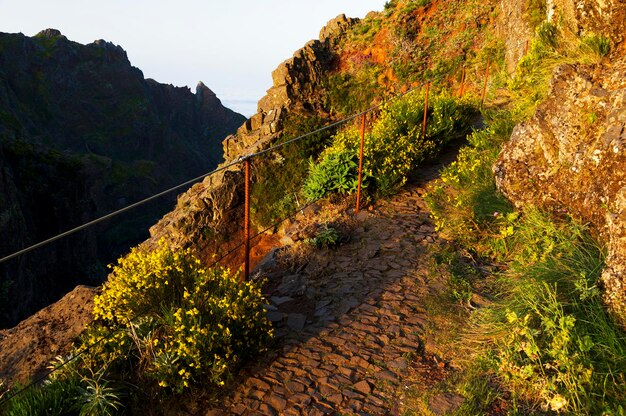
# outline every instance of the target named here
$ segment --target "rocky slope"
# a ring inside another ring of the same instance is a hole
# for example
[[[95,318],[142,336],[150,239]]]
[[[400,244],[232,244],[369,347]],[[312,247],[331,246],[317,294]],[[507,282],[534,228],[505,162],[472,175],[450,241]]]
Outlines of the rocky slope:
[[[626,1],[601,1],[579,2],[571,0],[547,1],[546,19],[558,23],[567,36],[568,32],[578,35],[599,34],[611,40],[613,51],[607,62],[597,65],[564,65],[558,68],[553,75],[547,100],[539,106],[531,120],[517,125],[510,141],[504,148],[494,169],[498,187],[518,207],[533,205],[549,210],[567,212],[590,223],[593,231],[608,248],[607,266],[602,277],[606,303],[626,327],[626,270],[624,263],[626,256],[626,176],[626,161],[622,147],[626,137],[626,59],[624,55],[625,41],[621,25],[626,19]],[[522,5],[507,3],[513,17],[522,15]],[[511,18],[512,28],[521,25],[513,23]]]
[[[597,66],[567,65],[560,66],[554,75],[548,100],[539,106],[532,119],[516,126],[510,141],[505,147],[495,168],[496,179],[501,190],[518,206],[535,205],[554,211],[565,211],[590,223],[601,241],[607,244],[608,252],[607,267],[602,275],[606,302],[626,324],[626,147],[626,59],[622,57],[611,64]]]
[[[11,237],[0,242],[0,257],[6,255],[210,170],[222,159],[221,139],[236,129],[245,118],[224,107],[212,91],[200,82],[195,92],[145,79],[139,69],[132,67],[123,48],[102,40],[84,46],[71,41],[55,30],[48,29],[33,37],[0,33],[0,232]],[[145,229],[171,207],[171,200],[166,199],[126,216],[0,266],[0,326],[16,323],[25,316],[57,299],[80,282],[95,282],[104,277],[103,265],[145,237]]]

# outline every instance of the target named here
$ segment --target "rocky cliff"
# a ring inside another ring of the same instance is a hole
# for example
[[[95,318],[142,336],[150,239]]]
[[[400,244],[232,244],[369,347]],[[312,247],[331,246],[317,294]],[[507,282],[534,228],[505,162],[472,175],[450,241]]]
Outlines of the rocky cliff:
[[[620,58],[613,63],[598,66],[564,65],[558,68],[552,81],[548,100],[539,106],[531,120],[517,125],[510,141],[505,147],[494,169],[499,188],[518,206],[531,204],[555,211],[565,211],[590,223],[601,241],[607,244],[608,251],[607,266],[602,277],[607,303],[626,324],[626,108],[626,58]]]
[[[140,70],[131,66],[125,50],[101,39],[86,46],[72,42],[56,30],[48,29],[32,37],[16,34],[0,33],[0,232],[11,237],[0,242],[0,257],[11,253],[210,170],[222,159],[221,141],[246,119],[226,108],[209,88],[199,82],[194,95],[189,89],[165,85],[144,77]],[[0,326],[14,323],[66,293],[78,283],[95,283],[105,275],[103,266],[129,247],[145,238],[145,229],[172,206],[172,197],[88,231],[0,266]]]
[[[303,119],[314,116],[327,120],[331,120],[325,101],[324,83],[335,64],[338,43],[346,34],[346,29],[358,21],[341,15],[327,24],[320,33],[320,39],[310,41],[290,58],[282,63],[272,73],[273,85],[259,102],[257,113],[240,126],[235,134],[228,137],[223,141],[225,166],[238,158],[267,148],[276,142],[283,135],[284,123],[290,116],[297,116]],[[237,237],[241,230],[243,214],[243,164],[235,164],[195,185],[187,192],[179,196],[176,208],[150,229],[151,238],[145,242],[145,246],[154,246],[159,239],[165,238],[172,247],[196,247],[199,251],[222,254],[239,241]]]

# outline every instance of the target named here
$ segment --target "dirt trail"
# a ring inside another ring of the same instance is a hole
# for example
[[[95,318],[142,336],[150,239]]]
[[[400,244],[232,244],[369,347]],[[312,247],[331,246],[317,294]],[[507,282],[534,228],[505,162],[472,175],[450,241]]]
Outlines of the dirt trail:
[[[431,166],[417,172],[418,181],[408,185],[396,196],[377,205],[373,211],[362,214],[349,242],[334,250],[319,250],[299,274],[284,277],[282,282],[293,290],[302,290],[302,296],[273,296],[270,317],[279,324],[277,347],[254,365],[243,370],[231,392],[216,409],[202,413],[209,415],[227,414],[252,415],[396,414],[401,410],[404,387],[402,383],[417,372],[424,376],[420,378],[433,385],[442,378],[446,371],[443,364],[424,352],[425,330],[430,319],[424,307],[426,297],[442,289],[441,278],[428,275],[428,247],[438,240],[424,200],[424,186],[436,176],[440,166]],[[454,405],[455,397],[439,398],[436,411]]]

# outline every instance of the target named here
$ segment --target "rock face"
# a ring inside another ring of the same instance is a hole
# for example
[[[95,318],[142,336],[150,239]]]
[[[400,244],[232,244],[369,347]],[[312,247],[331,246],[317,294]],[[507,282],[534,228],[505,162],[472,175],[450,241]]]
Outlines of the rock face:
[[[614,44],[619,44],[623,42],[624,38],[623,25],[615,23],[618,22],[623,22],[626,17],[626,3],[622,0],[547,0],[547,17],[550,21],[562,23],[573,33],[577,35],[594,34],[602,34],[610,38]]]
[[[139,69],[132,67],[123,48],[102,40],[86,45],[71,42],[57,30],[47,29],[32,37],[16,34],[0,33],[0,232],[11,237],[0,240],[0,257],[4,256],[208,171],[222,160],[221,140],[238,127],[245,118],[224,107],[212,91],[201,82],[195,92],[145,79]],[[174,198],[171,197],[59,243],[0,265],[0,327],[10,325],[62,296],[78,283],[98,283],[94,276],[105,277],[104,265],[132,245],[146,238],[145,229],[170,208]]]
[[[545,19],[559,25],[566,31],[578,36],[589,34],[601,34],[608,37],[614,45],[620,45],[624,47],[624,36],[623,25],[614,23],[626,21],[626,2],[619,0],[547,0],[545,7]],[[529,16],[531,12],[528,7],[529,2],[501,0],[498,5],[499,12],[496,27],[498,35],[505,42],[505,60],[508,71],[513,71],[519,60],[524,55],[526,44],[534,35],[534,29],[531,25]]]
[[[312,40],[272,72],[273,85],[259,102],[258,112],[243,124],[234,135],[229,136],[223,141],[225,166],[241,157],[270,147],[282,134],[284,120],[295,114],[305,117],[313,115],[324,118],[329,117],[324,104],[323,82],[333,66],[336,47],[345,30],[357,21],[341,15],[329,22],[320,34],[320,40]],[[242,227],[243,209],[243,176],[241,164],[235,164],[195,185],[186,193],[179,196],[177,207],[150,229],[151,238],[143,244],[153,246],[164,237],[173,248],[195,246],[201,251],[211,248],[214,253],[223,238],[234,240]],[[227,244],[222,246],[222,252],[229,248]]]
[[[548,100],[539,106],[531,120],[516,126],[510,141],[504,148],[494,169],[498,187],[518,206],[532,204],[552,210],[564,210],[591,223],[602,241],[608,242],[607,266],[602,276],[606,303],[626,327],[626,58],[622,58],[612,64],[604,66],[563,65],[555,71]]]
[[[530,41],[534,34],[525,12],[525,2],[511,1],[501,0],[498,5],[498,16],[496,28],[499,37],[504,41],[505,47],[505,63],[508,71],[512,72],[515,68],[519,60],[523,57],[526,47],[526,42]]]
[[[323,101],[323,82],[332,68],[335,51],[338,42],[348,28],[354,24],[359,19],[348,19],[343,14],[329,22],[320,32],[320,39],[310,41],[302,48],[294,53],[293,57],[283,62],[272,73],[273,85],[258,103],[258,112],[248,120],[238,129],[236,134],[228,137],[224,142],[224,156],[227,162],[237,158],[242,155],[264,149],[280,135],[284,121],[291,113],[324,115],[328,116]]]

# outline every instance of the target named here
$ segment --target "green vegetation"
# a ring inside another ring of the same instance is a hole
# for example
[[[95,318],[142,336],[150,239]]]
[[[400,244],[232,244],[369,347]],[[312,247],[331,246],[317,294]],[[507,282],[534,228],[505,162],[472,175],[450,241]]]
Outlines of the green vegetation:
[[[74,352],[78,358],[70,362],[62,359],[55,364],[62,369],[50,383],[28,391],[12,400],[5,411],[9,414],[70,414],[77,409],[81,415],[116,415],[123,405],[122,396],[115,386],[123,381],[135,386],[144,393],[153,394],[159,390],[166,394],[187,392],[192,386],[200,385],[207,391],[217,391],[229,381],[234,370],[251,357],[265,350],[273,333],[265,314],[264,300],[255,282],[241,282],[227,270],[206,268],[188,250],[172,251],[162,243],[153,252],[135,248],[115,266],[100,295],[95,298],[94,315],[95,320],[81,337],[81,343]]]
[[[606,57],[610,53],[611,49],[611,45],[610,40],[601,35],[589,34],[582,38],[581,43],[581,49],[586,50],[590,53],[596,55],[601,58]]]
[[[604,251],[590,236],[585,227],[564,213],[550,215],[531,208],[518,212],[497,192],[492,168],[503,143],[509,138],[513,125],[530,115],[546,95],[548,83],[555,65],[572,62],[595,62],[609,52],[601,38],[582,39],[577,45],[564,41],[555,25],[544,23],[539,26],[529,54],[521,60],[515,77],[507,85],[513,98],[508,110],[489,111],[485,114],[486,128],[471,134],[456,160],[442,171],[441,179],[432,186],[427,197],[437,228],[460,249],[457,254],[442,253],[438,260],[448,268],[448,291],[453,302],[469,302],[475,292],[490,296],[490,305],[473,311],[470,319],[473,327],[457,342],[467,358],[464,370],[457,378],[447,381],[447,387],[463,395],[467,400],[455,414],[490,414],[496,410],[508,414],[533,414],[544,412],[575,414],[624,415],[626,383],[626,335],[605,311],[597,285],[604,263]],[[476,269],[467,265],[467,257],[493,268],[495,264],[505,271],[484,278],[476,274]]]
[[[340,234],[334,227],[324,224],[320,230],[316,233],[315,237],[308,240],[309,243],[318,248],[330,248],[334,247],[338,245],[340,241]]]
[[[388,195],[394,192],[405,183],[411,170],[428,158],[432,156],[451,140],[462,135],[467,130],[475,108],[472,102],[466,99],[460,100],[444,94],[432,94],[430,98],[426,134],[422,135],[422,121],[424,117],[424,105],[425,97],[423,92],[413,91],[401,98],[384,105],[378,118],[364,138],[364,172],[366,179],[366,186],[371,194]],[[305,186],[305,196],[321,196],[333,191],[348,193],[355,190],[356,162],[358,155],[360,142],[358,128],[353,125],[333,136],[333,144],[322,153],[319,164],[313,165]]]
[[[358,182],[358,160],[357,156],[354,152],[347,150],[334,153],[330,153],[323,159],[321,163],[317,164],[310,160],[309,174],[303,188],[303,194],[307,201],[314,201],[333,193],[336,193],[344,195],[353,193],[357,190]],[[365,178],[364,187],[367,187],[367,178]]]
[[[308,172],[307,160],[317,157],[330,141],[332,130],[328,130],[308,137],[285,146],[279,150],[256,159],[253,163],[253,174],[255,178],[260,178],[253,183],[251,194],[251,214],[255,222],[265,227],[269,226],[280,220],[292,215],[301,204],[301,190]],[[286,121],[280,142],[286,141],[315,130],[326,124],[324,120],[316,117],[294,115]]]
[[[15,398],[8,402],[7,406],[2,410],[4,415],[9,416],[27,416],[42,415],[59,416],[77,414],[76,409],[80,409],[78,398],[80,394],[78,379],[69,379],[62,381],[53,381],[38,387],[28,389]]]
[[[493,401],[480,398],[502,396],[502,389],[506,390],[509,414],[527,414],[542,410],[575,414],[621,414],[626,382],[626,336],[611,319],[603,307],[599,290],[596,286],[603,266],[604,252],[590,237],[585,228],[566,216],[554,217],[533,209],[515,214],[511,207],[496,191],[491,166],[511,125],[510,113],[495,113],[487,129],[470,135],[469,146],[461,150],[458,160],[443,170],[441,180],[431,189],[428,200],[437,224],[443,233],[477,258],[507,263],[510,267],[500,276],[494,276],[493,306],[473,312],[473,330],[461,341],[473,346],[469,353],[485,368],[479,371],[471,364],[465,375],[455,386],[469,399],[458,414],[479,414],[487,411]],[[456,257],[448,255],[449,291],[455,301],[468,301],[478,286],[475,270],[465,265]],[[486,379],[495,377],[487,396],[477,374]]]

